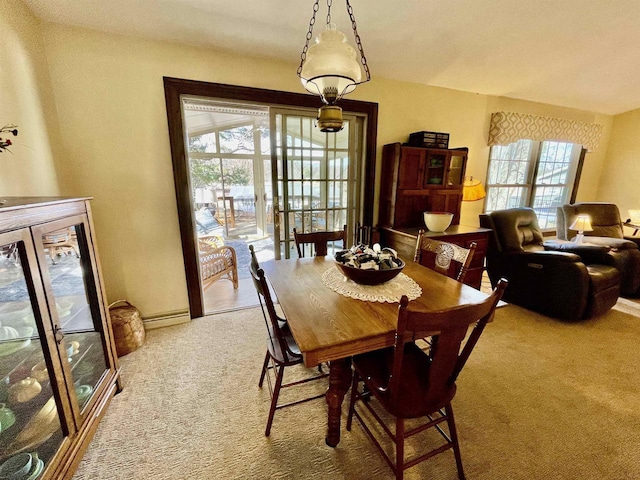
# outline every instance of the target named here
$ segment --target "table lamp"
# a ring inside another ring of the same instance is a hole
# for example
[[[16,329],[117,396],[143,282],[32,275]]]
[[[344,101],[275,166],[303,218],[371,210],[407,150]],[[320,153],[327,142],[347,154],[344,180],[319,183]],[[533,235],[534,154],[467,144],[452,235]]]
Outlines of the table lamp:
[[[486,194],[485,190],[481,182],[472,178],[474,177],[470,177],[467,179],[466,177],[463,183],[463,194],[462,201],[474,201],[479,200],[485,198]]]
[[[578,215],[569,228],[573,230],[579,231],[575,238],[574,243],[579,244],[583,242],[584,234],[583,236],[584,231],[593,231],[591,220],[589,215]]]

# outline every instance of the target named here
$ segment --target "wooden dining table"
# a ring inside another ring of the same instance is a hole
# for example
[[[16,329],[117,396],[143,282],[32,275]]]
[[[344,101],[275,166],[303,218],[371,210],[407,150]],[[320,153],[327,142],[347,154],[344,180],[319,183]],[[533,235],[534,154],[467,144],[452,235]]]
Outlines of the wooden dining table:
[[[326,395],[328,407],[327,446],[336,447],[340,440],[340,421],[343,399],[351,384],[351,356],[394,345],[399,303],[365,301],[345,296],[332,290],[323,283],[322,276],[327,269],[336,268],[334,258],[320,257],[271,261],[261,264],[288,322],[291,331],[302,353],[306,367],[314,367],[323,362],[329,362],[329,385]],[[480,302],[488,297],[482,292],[413,262],[407,262],[403,272],[422,288],[421,296],[410,302],[410,306],[429,311],[448,309],[459,305]]]

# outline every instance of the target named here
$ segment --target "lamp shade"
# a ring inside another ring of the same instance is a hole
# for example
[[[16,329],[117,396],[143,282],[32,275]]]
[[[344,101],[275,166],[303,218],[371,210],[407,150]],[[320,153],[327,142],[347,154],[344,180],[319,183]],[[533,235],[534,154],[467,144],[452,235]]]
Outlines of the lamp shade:
[[[471,177],[463,182],[463,194],[462,201],[474,201],[479,200],[485,198],[486,194],[485,190],[481,182]]]
[[[327,24],[327,30],[319,34],[314,45],[310,46],[300,74],[301,81],[305,89],[309,92],[320,96],[323,102],[332,105],[344,95],[353,91],[362,78],[362,71],[357,59],[357,54],[355,48],[348,44],[345,34],[337,30],[335,24]]]
[[[572,230],[575,230],[581,233],[585,231],[594,231],[591,224],[591,220],[589,215],[578,215],[570,226],[569,228]]]

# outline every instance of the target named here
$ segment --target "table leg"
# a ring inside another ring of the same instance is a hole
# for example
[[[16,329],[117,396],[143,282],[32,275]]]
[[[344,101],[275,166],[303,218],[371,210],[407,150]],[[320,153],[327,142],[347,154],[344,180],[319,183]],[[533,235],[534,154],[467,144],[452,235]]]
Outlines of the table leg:
[[[336,447],[340,440],[340,429],[341,407],[344,397],[350,386],[352,381],[351,358],[330,361],[329,386],[326,395],[326,399],[328,406],[328,422],[327,435],[325,439],[326,444],[332,447]]]

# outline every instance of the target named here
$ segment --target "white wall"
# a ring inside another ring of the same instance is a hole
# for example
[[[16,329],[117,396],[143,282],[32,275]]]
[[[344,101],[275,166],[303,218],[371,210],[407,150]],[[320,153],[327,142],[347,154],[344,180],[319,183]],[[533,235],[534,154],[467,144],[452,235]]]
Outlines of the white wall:
[[[38,22],[12,1],[13,8],[24,19],[17,33],[21,44],[28,46],[34,43],[44,47],[44,59],[40,47],[29,50],[25,60],[39,67],[29,78],[35,85],[23,94],[31,101],[36,98],[51,111],[50,102],[54,99],[60,133],[47,156],[55,155],[58,160],[56,171],[42,169],[49,183],[55,186],[57,173],[62,194],[94,196],[93,210],[102,265],[109,301],[125,297],[141,310],[143,318],[188,309],[188,303],[173,182],[162,77],[166,76],[296,92],[303,92],[296,74],[297,58],[287,63],[261,58],[242,58],[220,51],[145,40]],[[489,149],[486,144],[490,113],[503,110],[601,122],[606,127],[603,147],[599,152],[588,154],[580,190],[580,200],[595,198],[611,123],[611,117],[557,107],[376,78],[373,70],[373,80],[357,89],[350,98],[379,103],[378,166],[383,143],[407,141],[409,133],[421,130],[450,132],[450,146],[468,146],[470,153],[467,174],[485,180]],[[477,215],[482,209],[482,201],[463,204],[462,223],[477,225]],[[16,117],[15,123],[23,122],[29,110],[16,101],[9,100]],[[20,193],[46,194],[46,188],[35,188],[27,183],[28,172],[19,174],[25,184]],[[0,33],[13,22],[0,14]],[[42,120],[42,129],[49,137],[54,129]],[[28,128],[41,136],[41,128]],[[48,71],[51,81],[42,80]]]
[[[623,221],[628,217],[628,209],[640,209],[640,190],[638,180],[640,176],[640,110],[634,110],[614,117],[610,142],[602,173],[601,180],[596,198],[598,201],[609,202],[617,204]],[[628,234],[633,233],[629,229]]]
[[[46,60],[40,33],[40,24],[30,13],[19,0],[3,0],[0,10],[0,126],[13,124],[18,126],[19,133],[17,137],[9,136],[12,143],[11,152],[0,153],[0,196],[55,195],[60,194],[54,159],[60,139],[57,128],[57,123]]]

